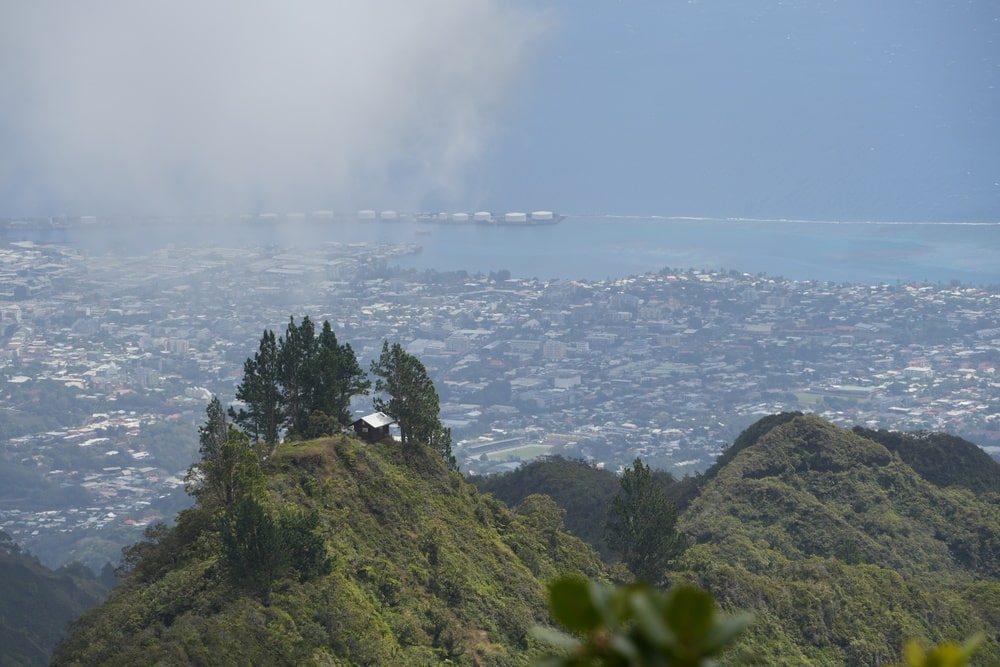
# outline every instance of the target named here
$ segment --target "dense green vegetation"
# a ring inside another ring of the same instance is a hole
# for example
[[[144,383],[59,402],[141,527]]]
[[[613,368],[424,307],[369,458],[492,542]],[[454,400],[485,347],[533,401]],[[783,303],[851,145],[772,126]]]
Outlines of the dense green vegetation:
[[[439,451],[451,470],[457,470],[457,463],[451,451],[451,430],[444,427],[439,418],[440,406],[438,395],[424,365],[414,356],[406,352],[399,343],[390,344],[384,340],[380,357],[371,363],[371,372],[376,378],[375,391],[389,398],[377,396],[374,400],[375,409],[388,415],[399,424],[401,441],[405,447],[420,443]]]
[[[324,321],[320,333],[307,315],[298,325],[291,317],[283,336],[277,338],[272,330],[264,330],[257,353],[244,361],[243,377],[236,390],[236,397],[245,407],[229,409],[229,417],[256,443],[273,448],[281,439],[308,439],[332,435],[353,421],[349,409],[352,396],[368,394],[372,383],[360,366],[350,344],[339,342],[328,321]],[[373,408],[390,416],[398,424],[403,445],[424,444],[440,452],[449,467],[457,471],[457,463],[451,452],[451,431],[443,426],[439,418],[440,404],[438,394],[423,364],[398,343],[384,342],[380,357],[371,363],[370,372],[376,378]],[[218,414],[216,424],[224,422],[224,415]]]
[[[20,553],[10,536],[0,529],[0,648],[0,665],[23,666],[47,665],[52,649],[65,634],[69,622],[104,598],[108,589],[107,584],[95,578],[87,568],[72,563],[55,571],[45,567],[29,556]]]
[[[604,540],[604,523],[608,507],[620,488],[619,480],[613,472],[597,468],[581,460],[575,460],[553,456],[540,458],[524,464],[513,472],[496,475],[471,477],[470,481],[485,493],[489,493],[510,506],[515,506],[529,495],[542,493],[551,496],[558,505],[565,509],[565,526],[567,532],[578,537],[594,547],[608,560],[613,554]]]
[[[548,621],[543,582],[564,574],[601,578],[607,576],[599,557],[582,542],[561,532],[562,512],[549,498],[540,496],[513,511],[462,481],[431,448],[384,443],[369,446],[344,436],[325,439],[284,443],[263,464],[266,488],[260,498],[278,524],[287,516],[299,517],[298,536],[319,535],[330,570],[303,571],[293,553],[292,566],[276,568],[268,590],[252,577],[241,577],[226,543],[223,506],[210,509],[202,503],[181,513],[174,528],[158,527],[128,554],[124,581],[106,603],[86,614],[54,656],[56,665],[168,663],[177,664],[332,664],[415,665],[451,660],[455,664],[522,665],[537,651],[528,628]],[[244,519],[260,527],[260,514]],[[258,498],[252,490],[241,498]]]
[[[621,555],[621,559],[639,579],[654,584],[661,584],[665,582],[668,570],[686,546],[686,537],[676,529],[677,507],[655,483],[649,468],[636,458],[631,469],[623,471],[619,491],[611,501],[605,524],[605,538],[609,546]]]
[[[944,433],[920,432],[905,433],[896,431],[876,430],[856,426],[853,430],[857,434],[881,444],[899,456],[926,480],[941,487],[958,486],[977,492],[988,492],[1000,494],[1000,464],[979,447],[961,438]]]
[[[275,445],[281,437],[309,438],[332,434],[338,427],[350,423],[349,403],[352,396],[367,393],[370,384],[349,343],[339,342],[328,321],[324,322],[318,334],[310,317],[305,316],[298,325],[291,317],[283,336],[277,338],[273,331],[265,330],[255,355],[244,362],[243,377],[236,391],[236,398],[244,402],[247,407],[231,411],[231,417],[257,442]]]
[[[943,434],[909,434],[845,430],[799,412],[771,415],[748,427],[705,473],[678,481],[660,475],[661,488],[681,507],[677,525],[688,537],[689,549],[667,573],[670,580],[695,583],[716,594],[726,610],[755,610],[758,619],[740,643],[766,657],[768,662],[807,664],[881,664],[898,659],[902,638],[913,636],[929,642],[963,639],[978,630],[1000,627],[1000,495],[991,490],[997,466],[974,444]],[[549,483],[570,517],[589,513],[603,521],[614,491],[598,483],[607,474],[580,463],[545,459],[493,479],[475,480],[480,487],[512,500],[525,491],[542,492]],[[979,660],[988,665],[1000,657],[1000,637],[988,633]],[[586,492],[588,483],[605,500],[602,508]]]
[[[1000,656],[1000,496],[989,488],[990,473],[962,476],[961,467],[982,465],[974,451],[949,438],[845,430],[813,416],[790,413],[768,417],[747,429],[707,473],[680,481],[656,475],[638,460],[622,479],[579,462],[552,459],[525,466],[512,476],[478,481],[483,488],[511,494],[514,510],[462,480],[435,449],[418,442],[366,445],[345,436],[283,443],[269,457],[244,434],[212,423],[212,407],[201,434],[203,460],[187,479],[197,505],[181,513],[174,528],[159,526],[128,551],[121,570],[125,578],[106,603],[84,616],[56,654],[55,664],[199,663],[258,664],[434,664],[525,665],[547,652],[527,630],[534,626],[550,627],[544,584],[564,576],[629,581],[625,569],[609,569],[587,545],[563,532],[564,520],[580,521],[579,535],[597,535],[625,511],[654,510],[648,534],[674,535],[668,559],[632,561],[623,545],[611,540],[637,576],[709,591],[727,616],[748,610],[754,619],[721,662],[749,653],[767,664],[835,665],[896,663],[907,638],[925,647],[982,634],[983,642],[971,664],[994,664]],[[619,630],[627,636],[652,604],[670,631],[679,617],[670,599],[651,592],[646,602],[627,594],[609,608],[626,615]],[[603,638],[606,628],[590,617],[566,616],[566,607],[555,616],[570,629]],[[718,651],[708,615],[705,651]],[[619,594],[605,592],[594,598],[595,610]],[[684,593],[702,610],[705,597]],[[675,515],[672,508],[678,497],[687,504]],[[574,640],[559,645],[592,650]],[[656,499],[627,506],[632,497]]]
[[[524,464],[514,471],[495,475],[469,477],[469,481],[476,485],[482,492],[489,493],[511,506],[515,506],[527,496],[540,493],[549,495],[566,511],[565,522],[567,532],[580,538],[595,548],[607,560],[613,560],[620,554],[609,547],[605,539],[605,525],[612,502],[621,489],[621,480],[614,472],[593,466],[582,460],[564,458],[560,456],[545,456]],[[667,472],[649,469],[652,483],[680,508],[697,494],[699,476],[676,480]]]
[[[742,644],[772,662],[821,665],[882,664],[895,660],[905,637],[918,637],[934,642],[961,639],[978,631],[988,632],[981,657],[988,665],[1000,658],[1000,644],[995,634],[1000,607],[1000,508],[997,498],[956,487],[942,489],[919,476],[907,463],[880,444],[812,416],[795,416],[756,436],[753,443],[738,451],[707,483],[677,523],[693,542],[682,558],[676,578],[713,591],[725,609],[749,609],[757,615]]]

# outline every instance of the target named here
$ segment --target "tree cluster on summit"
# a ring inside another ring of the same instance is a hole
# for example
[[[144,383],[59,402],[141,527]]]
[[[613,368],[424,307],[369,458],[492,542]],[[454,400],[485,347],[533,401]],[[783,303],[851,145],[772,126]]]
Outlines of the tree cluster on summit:
[[[199,429],[200,461],[190,467],[185,480],[186,491],[196,499],[196,508],[215,516],[222,543],[226,570],[234,581],[255,589],[265,602],[269,600],[275,581],[294,569],[304,580],[328,573],[332,563],[316,530],[320,521],[315,511],[302,512],[274,504],[267,489],[262,461],[275,452],[280,439],[310,439],[329,435],[351,422],[349,407],[352,396],[367,393],[371,385],[349,344],[340,344],[327,321],[318,335],[308,316],[297,325],[291,317],[284,336],[277,338],[271,330],[264,331],[257,353],[244,363],[244,376],[235,394],[246,406],[229,410],[230,424],[218,397],[213,397],[206,409],[206,421]],[[374,407],[398,422],[403,446],[432,447],[452,470],[457,468],[450,447],[451,435],[438,419],[439,399],[422,363],[397,345],[385,342],[379,359],[371,364],[371,371],[376,377]],[[125,553],[124,571],[133,570],[143,559],[145,546]]]
[[[324,321],[320,332],[306,315],[298,325],[291,316],[283,337],[276,337],[273,331],[265,330],[256,353],[244,362],[243,377],[234,394],[245,406],[237,410],[229,408],[229,416],[250,438],[254,444],[272,450],[281,439],[308,439],[326,436],[351,423],[350,403],[353,396],[368,394],[373,384],[360,365],[350,344],[339,342],[328,321]],[[451,468],[457,468],[451,452],[451,433],[439,420],[439,398],[424,365],[399,344],[385,341],[379,359],[371,363],[370,372],[376,377],[374,409],[385,413],[399,425],[403,445],[422,443],[440,452]],[[224,414],[214,416],[209,410],[209,426],[221,443],[225,438]]]

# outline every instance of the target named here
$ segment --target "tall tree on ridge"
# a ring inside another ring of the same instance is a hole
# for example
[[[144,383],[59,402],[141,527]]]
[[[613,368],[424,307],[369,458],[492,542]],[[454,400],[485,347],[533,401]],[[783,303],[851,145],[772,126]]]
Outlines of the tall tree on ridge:
[[[190,467],[185,479],[186,490],[205,508],[227,510],[234,506],[245,497],[258,497],[265,493],[265,484],[264,473],[260,465],[260,457],[251,444],[249,437],[246,433],[231,426],[228,429],[228,438],[222,445],[215,459],[204,459]]]
[[[374,408],[389,415],[398,423],[403,444],[423,443],[440,452],[450,468],[457,469],[457,464],[451,453],[451,431],[443,426],[439,418],[440,405],[439,398],[425,367],[416,357],[406,352],[398,342],[391,345],[384,340],[380,358],[371,364],[371,373],[377,377],[374,391],[389,396],[388,400],[380,396],[373,399]]]
[[[246,409],[242,408],[237,412],[230,407],[229,414],[233,421],[249,434],[254,443],[262,442],[273,446],[278,442],[282,423],[282,398],[279,384],[278,365],[278,345],[273,331],[265,330],[261,339],[258,352],[244,363],[243,377],[236,390],[236,398],[246,404]]]
[[[247,405],[237,413],[231,408],[229,413],[234,422],[247,432],[255,443],[277,444],[283,433],[295,437],[316,437],[327,435],[351,421],[350,402],[354,395],[367,394],[371,385],[350,344],[340,344],[328,321],[324,322],[318,337],[313,323],[307,315],[297,324],[291,316],[284,336],[277,339],[272,331],[265,330],[258,352],[244,363],[244,377],[237,389],[236,397]]]
[[[654,482],[649,467],[636,458],[631,469],[626,469],[620,481],[620,490],[612,501],[605,526],[605,539],[610,547],[621,554],[622,560],[638,578],[655,585],[663,583],[667,568],[680,554],[686,546],[686,538],[675,527],[677,516],[676,506]]]
[[[328,321],[324,321],[318,340],[317,367],[317,376],[311,403],[311,412],[321,412],[343,425],[351,423],[350,401],[353,396],[368,393],[371,383],[362,369],[352,348],[349,343],[340,344]]]
[[[281,386],[282,401],[287,432],[301,435],[306,432],[314,393],[319,383],[319,370],[317,362],[319,346],[316,338],[314,325],[308,316],[304,316],[299,326],[295,324],[294,317],[290,317],[285,334],[279,341],[278,350],[278,379]]]
[[[213,397],[206,409],[206,422],[199,427],[199,452],[203,460],[218,461],[221,456],[223,446],[229,437],[228,424],[225,412],[217,396]]]

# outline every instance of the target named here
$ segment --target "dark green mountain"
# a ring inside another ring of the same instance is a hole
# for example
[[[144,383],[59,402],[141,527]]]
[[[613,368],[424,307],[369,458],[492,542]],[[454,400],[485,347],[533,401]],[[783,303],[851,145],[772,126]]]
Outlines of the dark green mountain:
[[[107,593],[107,587],[82,566],[70,565],[54,571],[40,564],[33,558],[7,549],[13,543],[3,539],[6,534],[0,531],[0,666],[7,667],[20,666],[47,665],[53,647],[65,636],[71,621],[102,600]]]
[[[389,443],[366,445],[345,437],[283,444],[265,464],[269,499],[284,511],[317,512],[319,533],[333,564],[328,574],[309,576],[293,569],[279,572],[267,595],[245,588],[228,575],[219,519],[200,507],[181,513],[175,528],[156,531],[129,553],[130,574],[104,604],[85,614],[55,654],[55,665],[218,664],[418,665],[422,664],[527,665],[539,650],[526,634],[530,625],[548,622],[542,585],[561,573],[611,578],[593,549],[562,531],[564,512],[553,497],[570,506],[577,534],[593,535],[605,512],[581,491],[591,484],[594,496],[613,495],[608,475],[577,462],[557,461],[526,467],[515,492],[515,511],[449,472],[437,452]],[[878,665],[898,661],[906,637],[938,643],[986,633],[976,665],[1000,662],[1000,496],[989,487],[992,473],[965,443],[944,438],[846,430],[813,416],[790,413],[768,417],[748,428],[706,474],[669,486],[685,505],[677,523],[690,542],[670,576],[674,582],[691,582],[711,592],[727,610],[750,610],[756,617],[740,644],[769,664],[822,665]]]
[[[962,639],[980,630],[989,637],[980,657],[989,665],[1000,658],[1000,500],[996,494],[978,492],[956,485],[943,488],[922,477],[897,454],[875,441],[812,416],[790,415],[764,423],[715,471],[677,523],[692,541],[675,579],[693,582],[712,592],[727,608],[752,610],[757,617],[743,644],[772,663],[810,665],[883,664],[897,659],[903,639],[914,636],[936,642]]]
[[[282,445],[265,463],[269,499],[280,508],[318,512],[319,532],[333,563],[330,573],[305,579],[294,571],[279,575],[266,599],[236,584],[227,574],[218,523],[198,508],[181,513],[176,528],[159,531],[133,552],[133,571],[104,604],[85,615],[55,654],[55,665],[213,664],[217,665],[415,665],[444,663],[464,665],[525,665],[536,650],[527,633],[531,625],[548,621],[543,582],[564,573],[604,579],[606,572],[596,553],[579,540],[561,532],[563,511],[547,496],[526,497],[516,513],[447,470],[439,454],[423,447],[387,443],[368,445],[342,436]]]
[[[559,505],[566,510],[565,521],[566,531],[593,546],[605,557],[610,557],[611,553],[604,541],[602,526],[607,507],[619,489],[619,479],[613,472],[596,468],[584,461],[555,456],[540,458],[520,466],[517,470],[507,473],[469,479],[483,492],[489,493],[510,506],[516,506],[526,497],[533,494],[547,494]]]
[[[513,471],[495,475],[470,477],[468,481],[476,485],[482,492],[489,493],[510,506],[515,506],[532,493],[549,495],[565,512],[565,532],[578,537],[592,546],[607,560],[613,560],[616,555],[605,542],[604,527],[608,507],[620,488],[620,479],[613,471],[597,468],[581,460],[568,459],[558,456],[539,458],[524,464]],[[679,507],[684,507],[697,493],[700,477],[687,477],[676,481],[671,474],[664,471],[652,471],[653,482]]]
[[[910,433],[854,427],[854,432],[879,443],[898,455],[925,479],[940,487],[958,486],[977,492],[1000,493],[1000,464],[977,445],[956,436],[938,432],[922,432]]]

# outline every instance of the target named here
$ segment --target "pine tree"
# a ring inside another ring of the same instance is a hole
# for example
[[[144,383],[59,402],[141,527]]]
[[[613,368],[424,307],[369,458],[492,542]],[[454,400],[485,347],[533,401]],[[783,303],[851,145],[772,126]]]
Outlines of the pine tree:
[[[288,564],[289,553],[284,544],[282,532],[278,524],[261,499],[247,496],[234,505],[223,515],[220,525],[228,572],[235,581],[256,588],[265,604],[269,604],[274,583]]]
[[[622,560],[639,579],[655,584],[662,583],[667,567],[684,550],[686,543],[684,535],[675,529],[677,514],[676,506],[655,483],[649,468],[636,458],[631,469],[626,469],[621,479],[619,492],[612,501],[605,526],[605,539],[611,548],[621,554]]]
[[[328,321],[324,322],[318,337],[313,323],[307,315],[298,324],[290,317],[285,334],[277,339],[271,330],[265,330],[258,352],[244,363],[244,376],[236,392],[236,397],[247,405],[238,412],[230,409],[230,418],[249,434],[255,443],[277,444],[282,434],[295,437],[317,437],[330,434],[339,427],[351,422],[350,403],[353,396],[368,393],[371,383],[360,366],[354,351],[349,344],[340,344]]]
[[[377,377],[375,391],[390,398],[376,397],[373,402],[374,409],[383,412],[391,417],[398,423],[403,445],[422,443],[439,451],[452,470],[458,467],[451,452],[451,432],[441,424],[439,417],[439,398],[425,367],[416,357],[406,352],[398,342],[391,345],[385,340],[380,357],[371,363],[371,373]]]
[[[247,407],[236,412],[231,407],[229,414],[236,424],[248,433],[254,442],[262,442],[273,446],[278,442],[282,424],[281,409],[281,392],[278,373],[278,346],[273,331],[265,330],[260,342],[259,349],[253,358],[245,360],[243,377],[236,391],[236,398],[245,403]]]
[[[361,367],[352,348],[348,343],[340,344],[328,321],[324,321],[322,329],[318,339],[317,378],[311,407],[312,411],[319,411],[332,418],[342,425],[351,423],[350,404],[351,398],[356,395],[367,394],[371,384]]]
[[[295,324],[294,317],[290,317],[285,334],[278,342],[278,380],[280,385],[286,428],[290,434],[303,435],[307,430],[310,408],[319,384],[320,371],[318,362],[319,348],[316,338],[314,325],[308,316],[304,316],[299,326]]]
[[[206,409],[206,422],[199,429],[199,450],[202,460],[217,461],[221,456],[222,445],[228,440],[228,425],[225,412],[217,396],[213,397]]]

